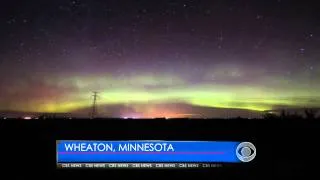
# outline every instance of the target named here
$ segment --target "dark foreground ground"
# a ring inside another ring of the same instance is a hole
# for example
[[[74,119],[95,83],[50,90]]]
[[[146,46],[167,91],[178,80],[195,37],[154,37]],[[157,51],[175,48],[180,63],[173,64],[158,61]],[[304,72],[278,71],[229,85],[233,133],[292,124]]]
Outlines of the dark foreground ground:
[[[103,119],[62,119],[28,120],[9,119],[0,121],[1,157],[1,173],[7,173],[13,177],[50,177],[54,178],[61,177],[83,178],[87,179],[102,176],[109,179],[112,175],[118,177],[128,175],[134,179],[144,176],[151,178],[157,178],[164,174],[166,179],[173,175],[181,178],[193,176],[214,179],[224,179],[230,177],[244,179],[262,179],[279,178],[308,177],[317,172],[318,146],[320,134],[320,120],[314,120],[302,119],[298,120],[292,119],[288,120],[284,119],[261,120],[253,119],[233,119],[229,120],[221,119],[191,119],[167,120],[163,119],[137,120]],[[257,158],[249,165],[244,165],[231,167],[201,170],[89,170],[56,170],[55,161],[55,140],[81,140],[83,139],[93,140],[206,140],[249,141],[255,143],[257,150]]]

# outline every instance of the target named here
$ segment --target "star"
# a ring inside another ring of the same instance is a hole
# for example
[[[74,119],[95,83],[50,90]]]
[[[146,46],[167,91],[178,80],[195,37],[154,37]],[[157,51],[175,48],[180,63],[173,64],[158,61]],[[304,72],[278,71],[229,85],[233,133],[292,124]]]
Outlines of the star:
[[[206,10],[205,13],[206,15],[210,15],[212,13],[211,10]]]
[[[147,9],[143,9],[142,12],[143,13],[147,13]]]
[[[16,22],[15,18],[13,18],[7,21],[8,24],[12,24]]]
[[[258,14],[257,16],[256,14],[256,19],[258,19],[258,20],[263,18],[263,16],[262,16]]]

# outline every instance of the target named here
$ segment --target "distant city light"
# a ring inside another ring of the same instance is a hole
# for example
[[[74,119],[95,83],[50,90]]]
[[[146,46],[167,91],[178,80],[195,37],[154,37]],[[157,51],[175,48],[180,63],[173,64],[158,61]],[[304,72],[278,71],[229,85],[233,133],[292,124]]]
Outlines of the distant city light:
[[[3,117],[4,120],[8,118],[7,117]]]
[[[137,116],[125,116],[121,118],[125,119],[139,119],[141,117]]]
[[[22,119],[28,120],[33,119],[31,117],[27,116]]]

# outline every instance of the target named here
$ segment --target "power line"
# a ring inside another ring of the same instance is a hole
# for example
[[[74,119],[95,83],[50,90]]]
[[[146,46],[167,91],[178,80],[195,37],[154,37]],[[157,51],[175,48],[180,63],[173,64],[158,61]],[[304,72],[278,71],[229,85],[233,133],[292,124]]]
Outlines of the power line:
[[[93,98],[92,109],[91,113],[91,117],[92,119],[96,117],[97,113],[97,102],[98,92],[93,92],[93,96],[92,94]]]

